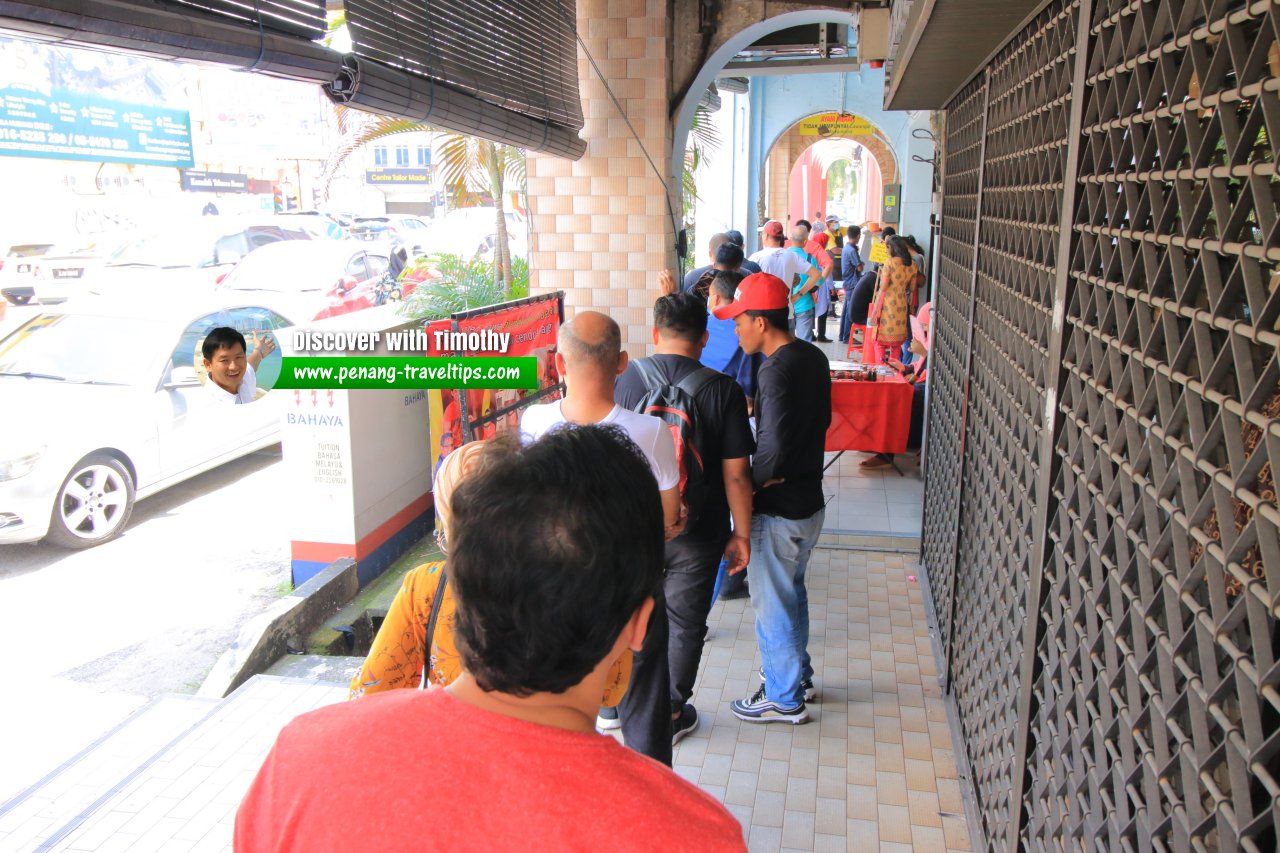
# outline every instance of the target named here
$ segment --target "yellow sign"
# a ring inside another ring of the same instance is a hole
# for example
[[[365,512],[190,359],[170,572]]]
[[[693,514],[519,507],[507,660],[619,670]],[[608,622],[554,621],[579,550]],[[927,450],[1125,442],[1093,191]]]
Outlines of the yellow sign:
[[[854,136],[874,133],[874,128],[865,118],[851,114],[834,112],[811,117],[800,122],[800,135],[825,137],[838,136]]]
[[[890,256],[886,244],[881,239],[874,239],[869,254],[869,260],[873,263],[883,264],[889,262]]]
[[[887,207],[893,207],[897,205],[897,195],[884,195],[884,205]]]

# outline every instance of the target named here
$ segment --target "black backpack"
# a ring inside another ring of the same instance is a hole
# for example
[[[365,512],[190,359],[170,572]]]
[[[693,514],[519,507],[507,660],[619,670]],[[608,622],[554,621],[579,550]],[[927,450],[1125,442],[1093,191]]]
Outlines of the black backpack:
[[[703,367],[686,375],[679,383],[671,384],[652,360],[643,359],[632,362],[647,391],[634,411],[656,417],[663,421],[671,432],[675,445],[677,462],[680,473],[679,492],[688,514],[685,530],[692,529],[705,503],[707,484],[703,446],[695,399],[698,394],[721,374],[711,368]]]

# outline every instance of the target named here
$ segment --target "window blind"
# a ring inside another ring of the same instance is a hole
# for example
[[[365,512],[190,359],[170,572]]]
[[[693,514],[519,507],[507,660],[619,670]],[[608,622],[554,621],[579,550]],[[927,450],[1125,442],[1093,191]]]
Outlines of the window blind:
[[[134,0],[0,0],[0,34],[76,47],[123,52],[156,57],[229,66],[290,79],[321,83],[332,82],[340,69],[341,55],[301,35],[324,30],[323,0],[261,0],[258,9],[228,0],[204,0],[201,4],[177,2],[163,4]]]
[[[416,0],[344,0],[354,56],[345,63],[346,75],[329,90],[335,99],[359,108],[419,120],[441,127],[577,159],[586,149],[578,135],[584,124],[579,94],[574,10],[562,0]]]

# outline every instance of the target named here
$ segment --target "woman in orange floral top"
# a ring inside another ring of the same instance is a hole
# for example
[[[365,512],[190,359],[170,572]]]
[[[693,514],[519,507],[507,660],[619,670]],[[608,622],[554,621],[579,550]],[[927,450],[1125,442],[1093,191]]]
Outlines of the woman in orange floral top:
[[[908,323],[910,287],[917,273],[906,240],[896,235],[885,240],[890,256],[889,261],[882,265],[879,282],[868,317],[868,327],[874,327],[876,344],[884,351],[882,360],[892,357],[910,335]]]
[[[350,683],[349,699],[394,689],[448,685],[461,674],[463,667],[453,638],[452,625],[456,608],[451,586],[447,585],[440,608],[427,673],[427,685],[423,681],[427,625],[445,561],[436,561],[418,566],[407,573],[374,640],[360,672]],[[459,482],[482,464],[486,442],[477,441],[463,445],[446,456],[437,472],[434,493],[435,511],[441,525],[441,549],[445,550],[451,517],[450,499]],[[632,653],[628,650],[613,666],[602,703],[603,707],[614,707],[620,702],[630,676]]]

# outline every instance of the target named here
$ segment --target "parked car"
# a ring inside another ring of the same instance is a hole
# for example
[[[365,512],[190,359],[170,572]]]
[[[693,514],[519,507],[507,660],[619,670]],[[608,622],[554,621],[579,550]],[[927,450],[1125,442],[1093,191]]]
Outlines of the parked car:
[[[349,233],[352,238],[364,241],[390,241],[405,246],[411,256],[417,256],[430,229],[427,221],[419,217],[395,214],[375,216],[356,217],[349,228]]]
[[[33,268],[33,259],[42,255],[53,246],[53,242],[16,243],[9,246],[4,256],[0,258],[0,295],[13,305],[24,305],[30,302],[35,291],[31,283]]]
[[[432,228],[417,255],[448,254],[458,255],[469,261],[477,257],[491,257],[496,240],[496,209],[489,206],[456,209],[445,215]],[[513,257],[526,258],[528,253],[528,234],[527,221],[514,212],[506,210],[505,215],[510,250]]]
[[[318,320],[372,307],[386,294],[379,291],[390,265],[390,247],[382,244],[371,245],[354,241],[325,243],[284,242],[264,247],[242,260],[219,284],[220,290],[242,292],[244,298],[252,298],[253,293],[270,293],[277,304],[287,307],[290,315],[302,320]]]
[[[217,466],[279,441],[284,395],[267,392],[280,375],[280,350],[267,357],[257,372],[260,399],[247,406],[220,405],[202,386],[200,345],[212,328],[226,325],[246,333],[271,331],[282,339],[293,322],[263,299],[243,299],[251,294],[205,294],[202,299],[109,299],[86,297],[36,315],[0,341],[0,411],[6,412],[4,441],[0,448],[0,544],[46,540],[67,548],[88,548],[117,537],[125,527],[136,501]]]
[[[110,255],[122,246],[128,238],[122,235],[99,235],[90,237],[82,237],[53,246],[43,255],[32,260],[32,301],[42,304],[58,304],[80,293],[83,288],[83,279],[101,267]]]
[[[211,286],[235,264],[255,250],[273,243],[296,240],[327,240],[324,222],[314,217],[259,216],[208,216],[139,237],[126,243],[110,256],[101,268],[86,276],[84,292],[97,295],[117,295],[132,289],[160,284],[173,289],[195,289]]]
[[[298,210],[282,212],[276,215],[289,217],[296,216],[303,216],[316,217],[324,223],[324,233],[332,239],[346,239],[349,235],[349,230],[354,219],[354,215],[316,210]]]

